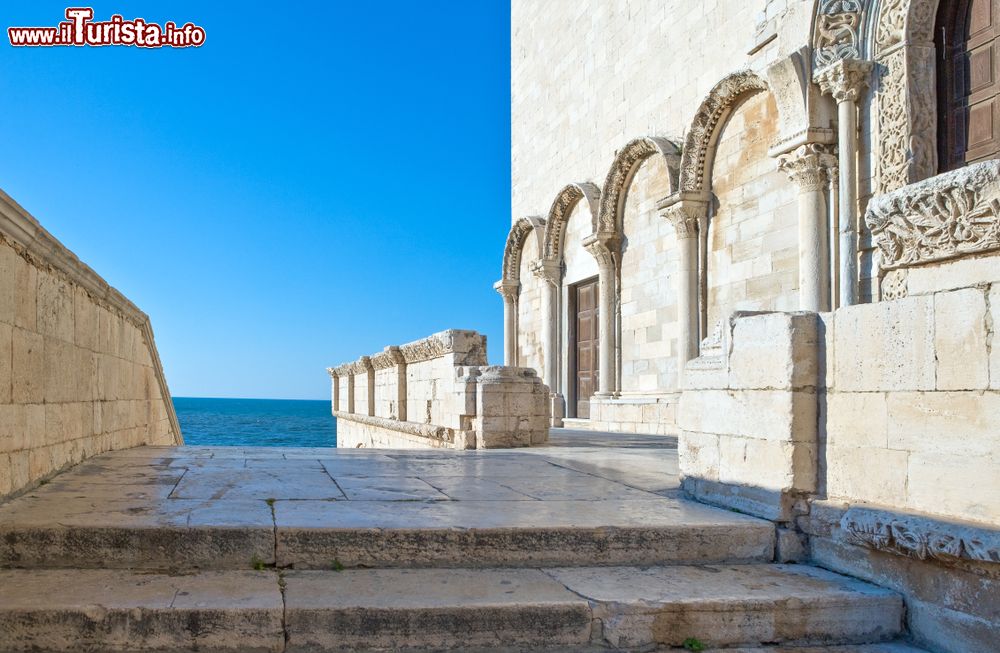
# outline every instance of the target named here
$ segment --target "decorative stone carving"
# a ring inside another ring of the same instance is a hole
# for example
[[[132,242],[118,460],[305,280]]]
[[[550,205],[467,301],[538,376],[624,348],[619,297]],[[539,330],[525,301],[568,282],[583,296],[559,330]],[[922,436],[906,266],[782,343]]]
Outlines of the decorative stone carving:
[[[937,115],[933,32],[938,0],[884,0],[879,6],[872,47],[878,66],[879,83],[873,120],[878,128],[875,149],[876,172],[875,191],[882,194],[935,174],[937,169],[937,149],[936,145]]]
[[[624,200],[633,176],[641,163],[650,157],[657,154],[663,157],[669,174],[671,194],[676,190],[680,157],[677,147],[667,139],[652,137],[643,137],[630,142],[618,152],[605,180],[600,197],[599,211],[593,224],[593,233],[616,234],[621,233],[621,223]]]
[[[831,170],[837,167],[837,157],[832,153],[833,147],[812,143],[807,143],[786,154],[779,157],[778,168],[787,174],[792,181],[798,185],[800,189],[805,191],[824,190],[828,186]]]
[[[866,3],[861,0],[822,0],[818,6],[814,42],[814,63],[817,68],[827,65],[839,59],[850,58],[861,58],[861,27],[864,23]]]
[[[885,301],[889,301],[903,298],[907,296],[908,292],[906,269],[896,269],[888,272],[883,278],[880,284],[880,300]]]
[[[707,203],[687,200],[682,200],[668,205],[664,204],[672,199],[668,198],[657,204],[662,216],[669,220],[674,228],[678,240],[697,237],[701,223],[707,217]]]
[[[615,237],[605,234],[592,234],[583,243],[585,248],[596,260],[600,269],[613,272],[615,268],[615,254],[617,251],[618,241]]]
[[[494,283],[494,289],[503,297],[505,301],[512,301],[517,299],[520,289],[520,285],[519,281],[509,280],[502,280]]]
[[[551,260],[535,260],[531,266],[531,270],[536,277],[546,283],[554,286],[558,286],[560,282],[562,274],[562,270],[561,266],[558,262]]]
[[[856,102],[864,90],[868,86],[873,66],[873,62],[854,59],[841,59],[814,73],[814,80],[820,87],[823,93],[831,95],[838,103],[847,101]]]
[[[865,220],[874,237],[881,258],[880,268],[886,270],[933,262],[1000,249],[1000,161],[992,160],[940,175],[874,198],[869,204]]]
[[[405,364],[405,359],[399,347],[395,346],[388,346],[384,351],[372,356],[371,361],[372,366],[376,371],[393,367],[400,364]]]
[[[879,15],[877,20],[874,38],[877,52],[885,50],[901,42],[904,38],[905,22],[911,0],[882,0],[879,9]]]
[[[600,191],[595,185],[589,182],[566,185],[557,195],[549,211],[545,226],[542,254],[543,259],[551,261],[560,261],[562,257],[564,236],[567,222],[571,213],[581,199],[586,200],[591,214],[592,224],[596,224],[597,218],[599,213]]]
[[[746,70],[731,74],[722,80],[714,87],[700,106],[685,139],[685,144],[681,159],[679,178],[680,191],[699,192],[707,187],[707,173],[705,166],[709,147],[713,140],[713,136],[723,120],[737,103],[748,95],[767,90],[769,86],[760,76],[751,71]]]
[[[525,240],[535,229],[539,229],[539,236],[546,220],[535,216],[518,219],[512,226],[507,239],[504,252],[502,270],[502,280],[519,280],[521,257]]]
[[[880,551],[913,557],[921,560],[932,559],[944,563],[952,563],[959,560],[968,560],[985,563],[1000,563],[1000,532],[962,524],[948,523],[924,516],[902,514],[866,507],[850,507],[840,521],[840,538],[848,542]]]

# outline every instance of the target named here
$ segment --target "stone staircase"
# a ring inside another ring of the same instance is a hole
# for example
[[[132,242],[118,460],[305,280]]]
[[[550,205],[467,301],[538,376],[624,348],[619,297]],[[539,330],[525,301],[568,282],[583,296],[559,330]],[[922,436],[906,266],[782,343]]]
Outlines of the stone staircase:
[[[321,482],[308,458],[250,464],[253,458],[212,458],[187,448],[103,457],[84,464],[0,509],[0,651],[499,651],[714,650],[779,653],[912,653],[916,650],[895,641],[902,635],[903,603],[895,593],[811,566],[773,564],[774,534],[770,523],[677,499],[672,491],[656,493],[605,484],[606,478],[574,470],[537,455],[463,454],[460,464],[431,456],[344,453],[320,462],[332,483]],[[532,482],[539,472],[554,487],[570,488],[578,496],[577,480],[613,494],[614,499],[567,499],[565,494],[520,500],[493,487],[542,495],[545,485]],[[481,496],[464,500],[418,498],[417,478],[446,495]],[[525,475],[514,483],[499,476],[508,462]],[[271,484],[267,470],[285,470],[284,483]],[[509,500],[480,498],[487,489]]]

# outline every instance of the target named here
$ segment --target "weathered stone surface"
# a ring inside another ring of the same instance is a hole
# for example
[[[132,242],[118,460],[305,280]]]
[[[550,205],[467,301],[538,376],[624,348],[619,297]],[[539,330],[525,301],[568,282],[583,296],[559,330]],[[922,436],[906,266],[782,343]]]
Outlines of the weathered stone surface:
[[[952,292],[934,294],[935,325],[936,389],[941,390],[976,390],[989,388],[989,362],[987,325],[988,313],[985,292],[979,289],[971,288]]]
[[[847,307],[839,310],[836,317],[835,344],[836,357],[835,388],[840,392],[931,390],[935,388],[934,325],[934,305],[931,297],[912,297],[891,302]]]
[[[610,647],[641,647],[655,644],[679,647],[692,636],[711,646],[809,641],[821,641],[865,643],[895,638],[901,630],[903,607],[899,596],[890,591],[822,570],[797,565],[731,566],[576,569],[555,569],[548,572],[571,590],[597,603],[593,615],[603,623],[602,638]]]
[[[389,650],[586,645],[590,640],[591,610],[588,602],[539,570],[448,570],[350,570],[342,572],[300,571],[286,573],[286,611],[289,634],[288,651],[340,649],[378,649]]]
[[[278,652],[284,650],[283,609],[281,592],[275,574],[262,572],[204,572],[194,575],[172,576],[123,572],[119,570],[0,570],[0,630],[5,651],[176,651],[181,650],[259,652]]]
[[[815,314],[770,313],[761,315],[751,315],[735,318],[733,326],[733,345],[729,363],[730,372],[729,387],[735,389],[791,389],[814,388],[819,385],[818,374],[818,364],[817,319]]]

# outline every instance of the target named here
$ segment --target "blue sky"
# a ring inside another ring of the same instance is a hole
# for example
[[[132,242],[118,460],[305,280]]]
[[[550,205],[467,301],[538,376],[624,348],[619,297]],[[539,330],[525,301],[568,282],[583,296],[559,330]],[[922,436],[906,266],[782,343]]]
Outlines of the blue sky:
[[[501,0],[410,2],[93,2],[96,21],[116,13],[157,23],[193,21],[207,30],[205,46],[185,50],[133,48],[11,48],[6,39],[6,26],[58,24],[67,4],[42,0],[3,3],[3,42],[0,46],[0,186],[82,259],[150,315],[172,393],[177,396],[326,398],[330,385],[323,368],[448,328],[471,328],[487,334],[491,361],[502,358],[502,303],[490,286],[499,276],[503,243],[510,223],[509,6]]]

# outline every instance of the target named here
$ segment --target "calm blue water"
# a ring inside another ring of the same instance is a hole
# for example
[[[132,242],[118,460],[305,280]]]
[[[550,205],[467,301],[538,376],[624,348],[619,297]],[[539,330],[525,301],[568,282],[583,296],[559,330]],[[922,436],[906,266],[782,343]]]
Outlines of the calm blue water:
[[[189,445],[274,446],[336,447],[336,430],[329,400],[218,399],[173,397],[173,401],[185,443]]]

